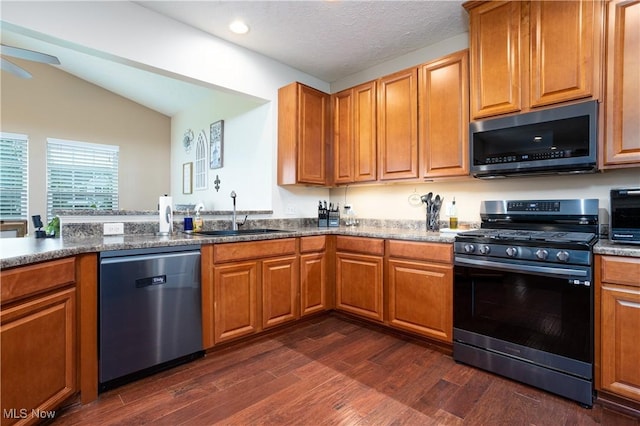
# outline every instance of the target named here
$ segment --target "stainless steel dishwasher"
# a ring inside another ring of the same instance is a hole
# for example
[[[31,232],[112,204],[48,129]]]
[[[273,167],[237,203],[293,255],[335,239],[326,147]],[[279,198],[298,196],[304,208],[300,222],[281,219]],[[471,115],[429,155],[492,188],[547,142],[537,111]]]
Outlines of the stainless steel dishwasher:
[[[200,249],[197,245],[185,246],[107,251],[100,253],[99,290],[99,376],[100,390],[111,388],[134,378],[202,355],[202,349]]]

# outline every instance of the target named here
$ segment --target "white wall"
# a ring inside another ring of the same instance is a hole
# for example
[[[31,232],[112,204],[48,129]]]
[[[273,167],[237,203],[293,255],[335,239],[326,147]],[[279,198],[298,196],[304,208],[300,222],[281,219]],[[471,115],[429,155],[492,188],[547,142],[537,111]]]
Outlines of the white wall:
[[[364,186],[333,189],[331,193],[331,200],[344,205],[346,192],[346,200],[361,218],[402,219],[422,220],[425,216],[425,205],[412,206],[407,199],[415,191],[421,195],[430,192],[441,195],[448,204],[455,196],[459,220],[463,222],[479,222],[479,209],[481,200],[595,198],[599,200],[600,212],[600,222],[604,224],[608,223],[609,197],[609,189],[619,187],[640,187],[640,168],[631,168],[586,175],[566,175],[512,178],[492,180],[483,180],[471,178],[455,182],[438,182],[415,184],[393,184],[378,186]],[[441,219],[447,219],[442,208]]]
[[[87,53],[167,75],[181,76],[190,81],[199,81],[209,87],[215,87],[266,100],[268,104],[227,123],[233,138],[246,139],[241,146],[250,139],[260,139],[259,146],[245,151],[231,149],[229,156],[225,158],[223,188],[216,194],[209,176],[209,190],[203,197],[211,200],[215,209],[227,209],[226,200],[233,184],[243,178],[243,191],[237,189],[239,208],[250,209],[244,205],[244,193],[253,190],[256,183],[272,183],[266,191],[260,186],[254,188],[261,193],[254,200],[270,200],[268,205],[260,205],[259,209],[272,209],[276,217],[295,217],[314,216],[318,198],[329,199],[329,190],[320,188],[281,188],[276,185],[277,131],[277,89],[296,80],[326,92],[330,91],[330,85],[314,77],[185,25],[130,2],[46,2],[2,2],[2,18],[13,30],[51,43],[73,48]],[[171,172],[172,191],[177,199],[182,199],[182,157],[172,149]],[[245,162],[249,156],[267,152],[271,164],[260,168],[249,167]],[[198,131],[216,120],[214,115],[205,119],[194,118]],[[183,133],[185,129],[176,125],[172,132]],[[287,207],[296,212],[290,215],[285,213]],[[245,133],[236,133],[234,129],[240,130]],[[172,136],[174,148],[177,143]],[[270,170],[271,176],[265,175]]]

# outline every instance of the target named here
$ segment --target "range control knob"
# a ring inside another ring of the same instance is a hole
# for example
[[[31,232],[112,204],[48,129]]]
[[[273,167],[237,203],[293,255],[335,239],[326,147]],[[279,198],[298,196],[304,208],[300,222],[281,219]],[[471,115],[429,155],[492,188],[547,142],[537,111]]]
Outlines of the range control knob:
[[[538,249],[535,253],[536,258],[540,260],[544,260],[548,258],[548,251],[543,249]]]
[[[559,251],[556,256],[558,260],[562,262],[566,262],[568,261],[570,256],[569,252],[565,251]]]
[[[487,245],[484,245],[480,246],[479,250],[482,255],[486,255],[490,253],[490,247]]]
[[[514,247],[508,247],[506,250],[506,254],[510,257],[515,257],[517,254],[517,249]]]
[[[465,253],[473,253],[475,250],[475,246],[472,244],[466,244],[465,243],[464,248]]]

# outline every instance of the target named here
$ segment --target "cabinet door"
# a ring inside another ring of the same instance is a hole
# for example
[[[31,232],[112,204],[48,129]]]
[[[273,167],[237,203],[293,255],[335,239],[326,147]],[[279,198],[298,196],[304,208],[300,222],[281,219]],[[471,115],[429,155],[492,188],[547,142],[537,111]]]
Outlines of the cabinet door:
[[[271,259],[262,262],[262,328],[266,329],[298,318],[298,262],[295,256]]]
[[[303,85],[299,85],[298,97],[299,101],[298,121],[298,182],[322,185],[326,184],[326,170],[327,132],[327,117],[329,97],[327,94]]]
[[[640,9],[640,1],[613,0],[608,5],[606,80],[605,113],[605,129],[604,166],[636,166],[640,164],[640,119],[640,77]]]
[[[452,331],[453,315],[452,310],[453,298],[452,294],[453,280],[453,267],[414,261],[403,261],[390,259],[388,263],[389,307],[389,321],[392,326],[404,329],[446,342],[452,342]]]
[[[319,253],[314,253],[304,254],[300,256],[300,296],[301,316],[303,316],[323,311],[327,309],[326,290],[326,255],[324,251]]]
[[[295,82],[279,89],[278,94],[278,185],[308,184],[327,185],[327,166],[326,155],[328,148],[328,111],[329,95],[301,84]]]
[[[601,388],[640,402],[640,347],[638,343],[640,339],[640,288],[604,284],[601,291]]]
[[[233,263],[214,267],[214,279],[215,343],[218,343],[254,333],[259,331],[257,320],[257,262],[256,261]]]
[[[27,414],[31,419],[32,410],[53,410],[68,397],[75,393],[77,388],[76,365],[76,289],[68,289],[22,303],[10,308],[3,308],[0,318],[1,352],[1,378],[0,382],[2,398],[3,425],[13,423],[7,416],[11,409],[17,410],[15,420],[19,419],[21,414],[20,410],[27,410]]]
[[[588,1],[530,1],[530,49],[531,55],[529,92],[530,96],[529,106],[534,107],[541,106],[593,96],[597,85],[593,80],[601,75],[595,71],[600,67],[599,54],[601,27],[599,17],[600,2]]]
[[[378,83],[378,118],[377,122],[378,138],[378,155],[379,179],[384,180],[418,178],[417,108],[417,69],[412,68],[381,78]]]
[[[522,110],[521,96],[522,62],[526,57],[521,50],[521,20],[523,3],[518,1],[497,1],[483,4],[470,10],[470,63],[471,113],[473,120],[494,115],[517,112]]]
[[[332,95],[333,113],[333,148],[334,160],[333,179],[336,184],[350,183],[354,182],[354,136],[353,129],[354,123],[353,119],[354,103],[353,89],[349,89]]]
[[[353,114],[354,124],[353,128],[354,136],[354,182],[376,181],[377,175],[377,140],[376,99],[376,82],[365,83],[354,88],[353,93],[354,100],[353,105],[354,110]]]
[[[468,68],[468,51],[465,50],[423,65],[419,68],[419,114],[421,162],[422,176],[429,177],[462,176],[469,174],[468,134],[469,116]]]
[[[336,307],[341,310],[379,321],[383,321],[383,261],[382,257],[338,252],[336,256]]]

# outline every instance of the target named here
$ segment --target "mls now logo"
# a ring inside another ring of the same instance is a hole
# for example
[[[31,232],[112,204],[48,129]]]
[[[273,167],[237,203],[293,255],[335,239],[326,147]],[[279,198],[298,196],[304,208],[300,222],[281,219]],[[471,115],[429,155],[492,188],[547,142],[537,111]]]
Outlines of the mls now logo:
[[[30,410],[22,408],[22,409],[13,408],[11,409],[3,409],[3,417],[9,419],[25,419],[31,417],[31,418],[46,419],[53,419],[55,416],[55,411],[51,410],[46,410],[34,409]]]

